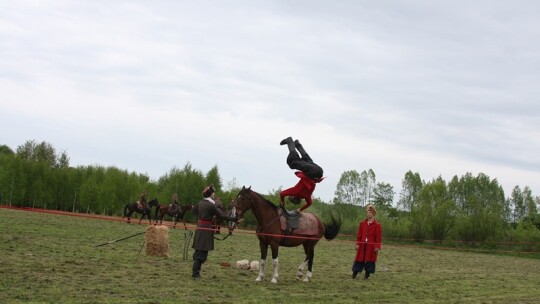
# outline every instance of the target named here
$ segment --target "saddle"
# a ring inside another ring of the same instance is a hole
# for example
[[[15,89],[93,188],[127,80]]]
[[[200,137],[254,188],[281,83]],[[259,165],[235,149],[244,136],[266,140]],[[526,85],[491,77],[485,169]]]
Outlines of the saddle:
[[[300,218],[302,214],[296,210],[290,211],[284,208],[283,209],[283,214],[282,214],[286,221],[286,230],[297,229],[299,225]]]
[[[174,204],[169,204],[168,208],[170,212],[171,213],[176,215],[177,214],[180,212],[180,207]]]
[[[293,211],[289,211],[284,208],[281,208],[281,214],[280,219],[281,229],[287,232],[289,235],[293,233],[304,235],[316,235],[318,232],[318,222],[316,218],[313,214],[309,213],[305,213]]]
[[[141,210],[146,210],[151,209],[148,206],[139,201],[137,201],[137,208]]]

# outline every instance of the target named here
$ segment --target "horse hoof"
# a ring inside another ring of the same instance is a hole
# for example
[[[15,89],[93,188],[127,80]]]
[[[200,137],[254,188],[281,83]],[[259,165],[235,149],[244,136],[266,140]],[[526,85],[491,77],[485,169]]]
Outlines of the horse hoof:
[[[308,277],[305,277],[303,281],[304,282],[309,282],[312,280]]]
[[[261,282],[262,281],[262,277],[258,277],[254,280],[257,282]]]
[[[274,277],[271,281],[271,283],[278,283],[278,280],[275,278]]]

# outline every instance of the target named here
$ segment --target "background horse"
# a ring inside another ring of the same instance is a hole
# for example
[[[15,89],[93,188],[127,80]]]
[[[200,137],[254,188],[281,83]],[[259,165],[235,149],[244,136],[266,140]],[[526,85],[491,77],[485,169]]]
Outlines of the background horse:
[[[156,207],[159,206],[159,202],[158,202],[157,198],[154,199],[148,202],[148,204],[149,208],[147,209],[139,208],[138,203],[139,202],[134,202],[126,204],[124,208],[123,218],[127,216],[127,223],[130,223],[130,219],[133,212],[136,212],[142,215],[141,216],[139,223],[140,224],[142,220],[145,216],[149,219],[149,224],[151,224],[151,213],[152,207]]]
[[[339,232],[341,226],[341,222],[332,217],[330,223],[324,225],[320,219],[313,215],[317,230],[316,234],[307,236],[282,230],[280,220],[283,210],[279,208],[261,195],[249,188],[242,187],[236,198],[235,207],[236,214],[238,219],[242,219],[246,211],[251,209],[258,223],[257,232],[261,254],[259,273],[255,281],[262,281],[265,275],[265,268],[268,246],[270,246],[272,252],[273,266],[273,272],[272,283],[277,283],[278,277],[278,256],[279,246],[292,247],[303,245],[304,250],[306,257],[305,261],[299,266],[296,275],[297,280],[301,279],[306,265],[308,266],[308,270],[304,279],[305,283],[311,281],[314,252],[315,246],[324,234],[326,240],[331,240],[335,238]],[[302,216],[308,217],[309,213],[302,213]]]
[[[186,222],[185,224],[184,217],[187,211],[192,209],[194,205],[190,204],[186,204],[188,205],[181,206],[177,209],[172,210],[172,206],[170,205],[165,205],[159,206],[156,208],[155,217],[155,221],[156,225],[158,221],[158,214],[159,216],[159,220],[161,225],[163,220],[163,219],[166,214],[172,216],[174,219],[174,224],[173,228],[175,228],[177,223],[180,218],[184,224],[184,228],[187,229]]]

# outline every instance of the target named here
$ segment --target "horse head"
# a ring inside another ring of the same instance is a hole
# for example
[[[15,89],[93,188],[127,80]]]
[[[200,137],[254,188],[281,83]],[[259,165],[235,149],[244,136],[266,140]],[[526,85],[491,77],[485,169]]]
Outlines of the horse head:
[[[181,206],[180,209],[181,216],[185,215],[186,212],[193,209],[193,205],[189,203],[188,204]]]
[[[151,207],[155,207],[159,206],[159,203],[157,198],[155,198],[153,199],[148,202],[148,206]]]
[[[234,201],[233,206],[238,222],[241,222],[246,211],[250,210],[252,208],[253,202],[253,196],[254,192],[251,190],[251,186],[247,188],[244,185],[237,195],[235,200]]]

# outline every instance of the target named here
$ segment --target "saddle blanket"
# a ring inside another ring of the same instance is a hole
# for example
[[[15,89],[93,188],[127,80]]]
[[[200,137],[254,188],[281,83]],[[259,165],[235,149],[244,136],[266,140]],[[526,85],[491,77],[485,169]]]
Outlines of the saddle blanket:
[[[311,236],[318,234],[318,220],[313,214],[309,213],[302,213],[299,219],[299,223],[298,228],[293,231],[294,234],[298,234]],[[280,218],[281,230],[287,230],[287,220],[283,215]]]

